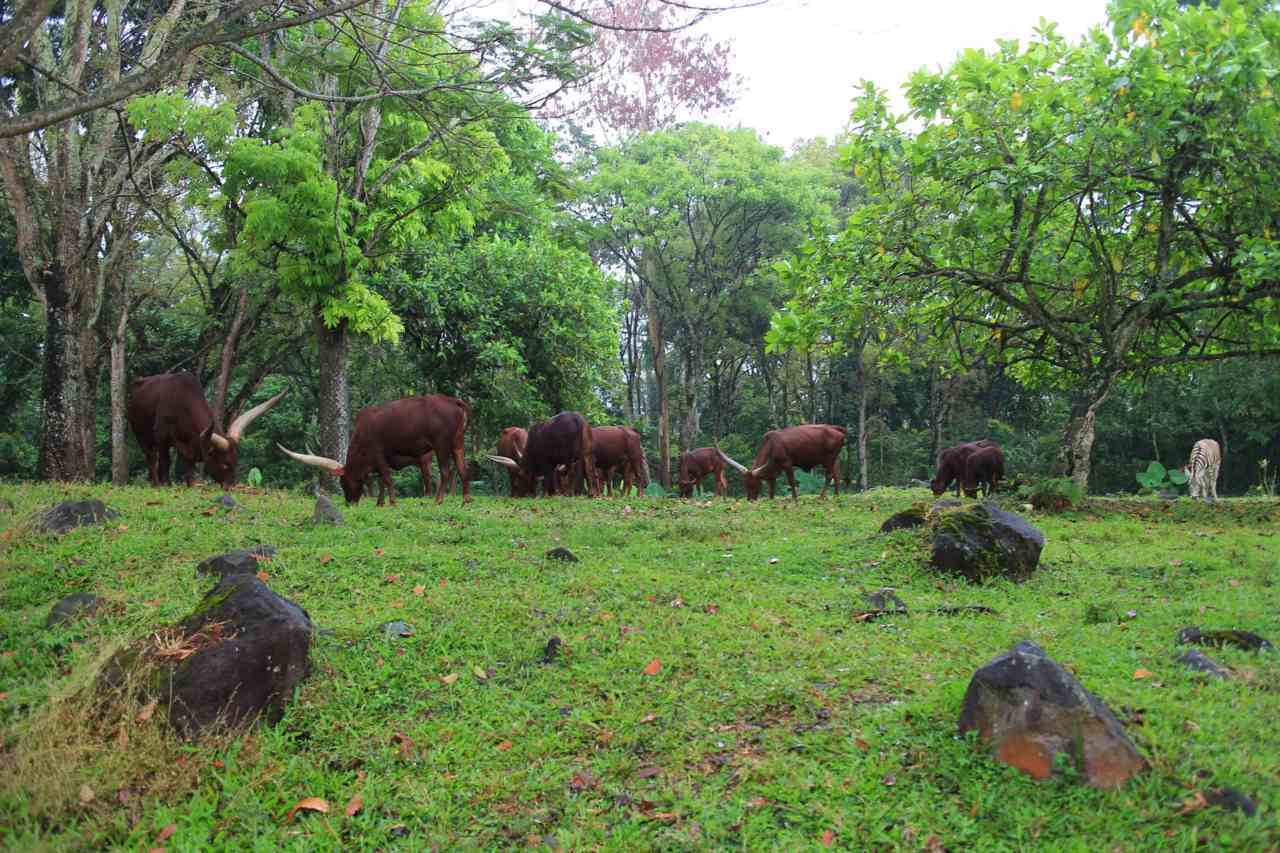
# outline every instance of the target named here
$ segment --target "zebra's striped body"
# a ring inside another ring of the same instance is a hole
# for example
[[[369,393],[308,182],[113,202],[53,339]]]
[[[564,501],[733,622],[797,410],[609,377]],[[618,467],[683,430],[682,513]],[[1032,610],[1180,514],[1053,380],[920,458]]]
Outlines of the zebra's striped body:
[[[1216,486],[1221,460],[1220,445],[1214,439],[1200,439],[1193,447],[1188,464],[1182,470],[1189,480],[1190,494],[1192,498],[1200,497],[1210,503],[1217,499]]]

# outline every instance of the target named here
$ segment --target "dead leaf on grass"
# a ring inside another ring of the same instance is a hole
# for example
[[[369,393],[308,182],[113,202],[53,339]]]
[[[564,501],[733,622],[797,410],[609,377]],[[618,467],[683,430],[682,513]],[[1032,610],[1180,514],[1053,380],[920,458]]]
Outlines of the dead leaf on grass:
[[[478,680],[484,681],[488,679],[488,674],[486,670],[478,665],[473,667],[473,673]]]
[[[643,671],[644,674],[650,676],[656,675],[660,670],[662,665],[660,659],[655,658],[646,665]]]
[[[639,722],[642,724],[652,723],[657,719],[656,715],[651,713],[644,716]]]
[[[654,766],[650,766],[639,769],[636,774],[637,778],[642,779],[654,778],[662,773],[661,768]]]
[[[363,799],[361,795],[356,793],[349,801],[345,808],[345,813],[348,818],[352,817],[363,809]]]
[[[395,732],[391,738],[391,742],[397,746],[401,758],[407,760],[412,757],[414,744],[412,739],[400,732]]]
[[[158,700],[153,699],[144,706],[139,712],[136,718],[137,722],[144,723],[151,719],[158,704]]]
[[[1197,791],[1190,797],[1183,800],[1182,807],[1176,814],[1178,817],[1196,812],[1208,807],[1209,803],[1203,792]]]
[[[374,556],[379,557],[384,556],[385,552],[384,548],[379,547],[374,550]]]
[[[710,615],[714,615],[718,613],[719,609],[718,605],[714,603],[708,603],[704,608],[704,612]]]
[[[1145,668],[1138,668],[1133,674],[1133,678],[1136,680],[1145,679],[1153,676],[1155,674]]]
[[[835,833],[829,829],[823,832],[821,839],[822,846],[828,848],[832,846],[835,840]]]
[[[384,583],[389,584],[394,584],[398,582],[400,578],[398,574],[388,574],[384,576]]]
[[[300,800],[289,810],[286,820],[291,822],[299,811],[308,811],[322,813],[329,813],[330,807],[327,801],[318,797],[307,797]]]
[[[451,673],[441,677],[441,681],[446,685],[450,685],[457,681],[459,677],[459,673]]]
[[[421,597],[425,592],[425,586],[421,585],[416,585],[413,589],[414,595]]]
[[[264,583],[268,581],[269,577],[269,573],[264,570],[259,570],[256,574],[259,580],[263,581]]]
[[[514,744],[511,740],[505,740],[497,744],[496,748],[500,751],[507,751],[513,748]]]
[[[154,842],[158,845],[161,844],[170,838],[176,832],[178,828],[176,823],[171,823],[160,830]]]
[[[319,562],[322,564],[326,564],[334,559],[333,555],[329,553],[324,553],[319,558]]]
[[[79,798],[82,804],[86,804],[86,805],[94,800],[96,796],[92,788],[87,784],[82,784],[79,790]]]

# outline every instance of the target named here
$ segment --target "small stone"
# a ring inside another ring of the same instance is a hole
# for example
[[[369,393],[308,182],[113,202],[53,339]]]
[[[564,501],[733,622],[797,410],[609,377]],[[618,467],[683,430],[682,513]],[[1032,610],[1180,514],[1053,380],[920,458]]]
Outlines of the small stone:
[[[1203,631],[1197,626],[1189,626],[1180,630],[1176,636],[1175,642],[1180,645],[1189,644],[1218,647],[1232,645],[1247,651],[1270,651],[1274,648],[1269,641],[1255,633],[1237,629]]]
[[[344,516],[332,502],[327,495],[318,494],[312,519],[312,523],[319,524],[340,525],[344,524]]]
[[[874,610],[895,610],[907,612],[907,606],[892,588],[885,588],[878,591],[866,594],[864,599],[869,607]]]
[[[1228,810],[1240,811],[1249,817],[1255,816],[1257,812],[1257,806],[1248,796],[1233,788],[1226,786],[1206,793],[1205,800],[1212,805]]]
[[[196,568],[196,576],[213,575],[220,577],[238,574],[258,574],[262,560],[274,556],[276,549],[268,545],[258,545],[248,549],[239,549],[205,559]]]
[[[557,636],[552,636],[547,642],[544,647],[542,658],[543,664],[548,664],[553,663],[558,654],[563,641]]]
[[[579,562],[579,558],[568,549],[563,547],[557,547],[547,552],[546,557],[550,559],[558,560],[566,562]]]
[[[996,760],[1043,780],[1052,774],[1055,756],[1061,752],[1071,759],[1090,786],[1115,789],[1148,766],[1110,709],[1040,648],[1031,642],[1022,642],[976,671],[965,694],[958,732],[976,731],[982,742],[990,747]]]
[[[379,630],[385,637],[393,639],[405,638],[413,636],[415,632],[411,625],[403,621],[397,620],[383,623],[379,626]]]
[[[61,535],[77,527],[102,523],[119,517],[119,513],[107,507],[100,500],[83,500],[62,502],[40,515],[36,523],[37,528],[45,532]]]
[[[215,505],[229,512],[239,508],[240,504],[229,494],[224,494],[214,501]]]
[[[96,613],[102,604],[102,599],[89,593],[83,592],[77,592],[71,594],[54,604],[46,620],[46,627],[52,627],[74,621],[82,617],[91,617]]]
[[[1178,657],[1177,661],[1190,670],[1208,675],[1213,678],[1226,680],[1231,677],[1230,671],[1220,665],[1199,651],[1191,650]]]

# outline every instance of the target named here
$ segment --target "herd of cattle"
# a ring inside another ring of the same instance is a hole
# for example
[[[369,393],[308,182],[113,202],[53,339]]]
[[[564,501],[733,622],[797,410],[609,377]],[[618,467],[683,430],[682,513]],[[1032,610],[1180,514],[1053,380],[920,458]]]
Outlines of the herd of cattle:
[[[474,475],[464,456],[464,438],[472,413],[469,405],[460,399],[439,394],[410,397],[366,407],[357,414],[345,461],[279,448],[293,460],[328,471],[339,479],[347,503],[357,503],[376,472],[378,479],[378,505],[396,500],[392,472],[416,463],[430,492],[432,458],[436,456],[441,474],[435,502],[440,503],[460,471],[464,501],[470,501],[469,484]],[[535,496],[540,484],[544,495],[585,493],[596,497],[621,475],[623,496],[636,484],[642,491],[649,483],[648,465],[639,433],[630,427],[592,425],[578,412],[564,412],[528,428],[504,428],[489,459],[507,469],[512,497]],[[131,383],[127,413],[130,426],[146,456],[150,483],[160,485],[169,483],[170,451],[176,451],[183,481],[190,484],[196,463],[202,463],[208,476],[226,488],[235,484],[238,445],[248,425],[279,402],[285,391],[238,416],[224,434],[219,431],[198,380],[188,372],[142,377]],[[727,495],[726,465],[742,473],[747,498],[755,500],[765,482],[773,499],[777,477],[785,474],[793,496],[798,497],[795,469],[824,469],[823,497],[832,483],[837,496],[840,490],[839,457],[846,443],[846,430],[836,425],[808,424],[767,431],[750,467],[740,464],[716,447],[694,449],[681,456],[678,481],[681,497],[690,497],[707,476],[714,476],[715,495]],[[941,495],[953,482],[971,498],[981,489],[994,492],[1004,474],[1004,461],[999,446],[984,440],[951,447],[940,454],[938,472],[931,484],[934,495]]]

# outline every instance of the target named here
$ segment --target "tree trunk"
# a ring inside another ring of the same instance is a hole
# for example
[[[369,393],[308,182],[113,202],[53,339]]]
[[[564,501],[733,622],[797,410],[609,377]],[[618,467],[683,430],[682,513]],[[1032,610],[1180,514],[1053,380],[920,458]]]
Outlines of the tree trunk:
[[[223,341],[219,362],[219,369],[215,380],[214,399],[212,407],[215,423],[219,429],[225,429],[228,419],[227,398],[231,375],[233,369],[241,332],[245,322],[247,314],[249,293],[246,287],[241,292],[237,300],[237,306],[230,326]]]
[[[1109,396],[1110,382],[1104,390],[1078,398],[1073,403],[1071,413],[1063,433],[1056,469],[1059,474],[1070,477],[1087,493],[1091,467],[1091,457],[1095,436],[1096,412]]]
[[[942,434],[944,382],[939,369],[935,366],[930,366],[929,404],[930,447],[929,456],[936,468],[941,448]]]
[[[702,357],[700,348],[696,344],[686,348],[684,354],[682,395],[684,410],[679,439],[679,449],[682,453],[692,450],[700,432],[700,421],[699,404],[702,379]]]
[[[89,389],[85,370],[86,308],[71,296],[76,291],[60,264],[53,263],[44,271],[43,291],[46,298],[46,325],[41,396],[43,411],[38,467],[40,478],[64,481],[89,480],[94,474],[93,458],[86,452],[85,423],[93,424],[96,400],[88,398]]]
[[[660,318],[652,288],[645,284],[644,288],[649,337],[656,385],[658,394],[658,427],[659,449],[658,472],[660,482],[665,489],[670,489],[671,484],[670,471],[670,453],[669,412],[665,354],[665,346]]]
[[[331,328],[326,326],[318,308],[315,320],[319,357],[319,418],[320,454],[345,463],[349,441],[350,405],[350,392],[347,368],[349,346],[347,322],[343,320],[336,326]],[[321,487],[331,491],[336,488],[335,478],[325,472],[321,478]]]
[[[129,478],[129,461],[126,434],[126,338],[129,307],[122,288],[120,315],[111,339],[110,356],[111,439],[112,453],[112,483],[117,486],[127,485]]]

